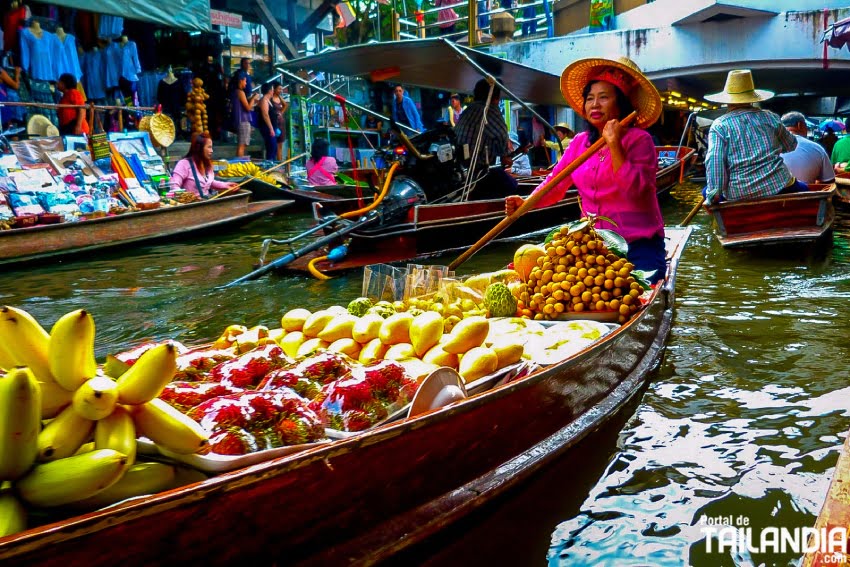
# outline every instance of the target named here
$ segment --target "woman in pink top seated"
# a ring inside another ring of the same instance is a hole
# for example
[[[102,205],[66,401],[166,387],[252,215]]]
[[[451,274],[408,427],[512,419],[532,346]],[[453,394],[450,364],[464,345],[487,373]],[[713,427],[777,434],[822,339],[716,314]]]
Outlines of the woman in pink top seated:
[[[308,184],[315,186],[329,185],[333,185],[337,184],[334,174],[339,170],[338,165],[334,157],[328,157],[329,142],[323,138],[317,138],[313,143],[311,147],[311,157],[306,161],[307,179]]]
[[[183,189],[204,198],[209,197],[214,192],[232,187],[236,183],[223,182],[215,180],[211,159],[213,150],[212,139],[201,134],[195,137],[191,144],[186,156],[177,163],[171,175],[171,184],[173,189]]]
[[[659,118],[662,108],[661,99],[656,89],[633,62],[626,58],[615,60],[593,58],[575,61],[565,69],[561,78],[561,90],[568,104],[587,121],[587,130],[575,137],[549,176],[535,191],[568,166],[600,137],[606,141],[602,148],[546,194],[536,207],[543,207],[558,202],[572,185],[577,187],[583,212],[603,216],[613,220],[617,226],[601,221],[596,226],[614,230],[628,242],[628,259],[638,270],[655,271],[650,280],[654,282],[664,277],[666,270],[666,255],[664,241],[664,225],[656,193],[657,154],[652,138],[644,129],[652,125]],[[506,212],[511,215],[524,201],[520,196],[508,196],[506,200]],[[633,111],[637,110],[637,117],[632,127],[621,127],[618,122]]]

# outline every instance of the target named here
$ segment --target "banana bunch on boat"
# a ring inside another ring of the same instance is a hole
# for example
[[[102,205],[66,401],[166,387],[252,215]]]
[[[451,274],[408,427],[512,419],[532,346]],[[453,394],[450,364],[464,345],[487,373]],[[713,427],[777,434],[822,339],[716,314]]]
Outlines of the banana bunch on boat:
[[[95,325],[92,316],[85,310],[72,311],[59,319],[48,333],[28,312],[12,307],[0,307],[0,417],[0,483],[11,481],[0,490],[0,536],[20,526],[21,502],[37,507],[72,505],[98,507],[133,496],[160,491],[168,487],[175,478],[175,467],[150,463],[136,463],[137,435],[144,436],[176,453],[194,453],[206,446],[208,435],[198,424],[159,399],[159,394],[172,378],[176,369],[177,347],[169,343],[150,349],[115,380],[98,369],[94,354]]]
[[[277,185],[276,179],[268,174],[263,173],[261,169],[253,162],[237,162],[235,163],[230,163],[225,169],[218,172],[217,175],[224,178],[254,177],[262,181],[273,185]]]

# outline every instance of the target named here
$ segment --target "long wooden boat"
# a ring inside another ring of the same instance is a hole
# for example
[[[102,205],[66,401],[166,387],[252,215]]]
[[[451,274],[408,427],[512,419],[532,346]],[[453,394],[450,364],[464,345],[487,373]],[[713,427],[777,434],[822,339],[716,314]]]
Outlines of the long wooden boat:
[[[685,146],[656,146],[656,153],[660,164],[656,176],[657,193],[660,197],[665,194],[682,179],[687,176],[696,159],[696,151],[692,148]],[[660,165],[665,163],[669,165]]]
[[[820,536],[820,541],[827,539],[834,529],[850,530],[850,434],[848,434],[842,447],[828,491],[823,505],[814,527],[817,532],[828,537]],[[838,549],[832,549],[827,545],[821,545],[806,554],[802,566],[807,567],[823,567],[839,565],[846,565],[850,559],[850,548],[846,547],[849,543],[845,536],[844,540],[845,547]],[[833,541],[842,541],[838,539]]]
[[[640,392],[648,375],[660,362],[673,319],[676,271],[690,228],[672,228],[666,234],[669,263],[667,277],[653,291],[647,305],[627,323],[570,358],[451,405],[301,452],[267,461],[179,488],[33,529],[0,540],[0,562],[5,566],[113,565],[119,557],[123,566],[147,565],[312,564],[374,563],[426,538],[522,482],[603,425]]]
[[[181,205],[141,211],[76,222],[37,226],[0,231],[0,264],[16,264],[84,253],[120,246],[145,243],[160,239],[172,241],[177,238],[208,231],[219,231],[223,228],[242,224],[292,204],[290,200],[265,201],[256,203],[249,202],[251,194],[247,191],[240,191],[232,195]]]
[[[832,202],[836,185],[832,184],[810,184],[810,191],[786,194],[757,199],[722,202],[705,207],[713,216],[717,226],[717,236],[722,245],[727,248],[732,248],[787,244],[811,244],[826,236],[831,230],[835,215]]]
[[[504,198],[456,203],[414,205],[408,210],[405,218],[399,222],[383,226],[367,226],[349,234],[348,254],[338,262],[320,261],[315,264],[320,271],[332,273],[363,267],[371,264],[418,260],[465,248],[473,244],[505,217]],[[501,234],[499,239],[512,238],[560,224],[580,217],[577,194],[573,191],[557,204],[528,212]],[[357,200],[345,200],[314,205],[314,215],[319,222],[331,214],[339,214],[358,208]],[[308,262],[324,252],[316,252],[301,257],[285,267],[286,270],[306,271]]]
[[[850,172],[845,172],[843,173],[836,174],[835,181],[836,189],[834,199],[835,204],[844,208],[850,207]]]

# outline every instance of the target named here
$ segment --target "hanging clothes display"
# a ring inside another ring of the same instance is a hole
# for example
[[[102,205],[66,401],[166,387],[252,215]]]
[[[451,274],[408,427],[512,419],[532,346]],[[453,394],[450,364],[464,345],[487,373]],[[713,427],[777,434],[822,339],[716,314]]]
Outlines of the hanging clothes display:
[[[101,15],[98,30],[98,37],[105,39],[114,39],[120,37],[122,34],[124,26],[124,21],[122,17],[107,15]]]
[[[25,28],[20,32],[21,52],[21,66],[33,79],[48,81],[55,81],[58,77],[56,61],[58,55],[59,43],[55,35],[42,29],[40,37],[29,28]]]
[[[19,31],[24,28],[26,20],[30,18],[29,8],[22,5],[12,9],[5,14],[3,18],[3,48],[7,51],[11,50],[19,53]]]
[[[152,71],[143,73],[139,76],[138,89],[138,93],[139,105],[145,107],[151,107],[156,104],[157,98],[158,84],[165,75],[163,72]]]
[[[56,61],[57,71],[57,77],[64,73],[70,73],[79,81],[82,75],[82,71],[78,56],[75,37],[70,34],[66,34],[63,40],[57,34],[56,38],[59,48],[58,56]]]
[[[121,70],[123,55],[120,48],[117,43],[111,42],[103,49],[105,62],[104,73],[104,84],[107,90],[118,87]]]
[[[134,41],[128,41],[124,43],[119,43],[119,48],[121,52],[121,64],[119,76],[131,82],[137,82],[139,79],[138,75],[142,70],[141,65],[139,61],[137,47]]]
[[[106,60],[104,51],[96,49],[84,54],[82,64],[83,82],[88,98],[97,100],[106,98],[106,85],[105,80]]]
[[[156,100],[162,107],[162,112],[172,117],[176,124],[186,100],[186,93],[183,86],[179,80],[175,80],[172,84],[163,79],[158,82]]]

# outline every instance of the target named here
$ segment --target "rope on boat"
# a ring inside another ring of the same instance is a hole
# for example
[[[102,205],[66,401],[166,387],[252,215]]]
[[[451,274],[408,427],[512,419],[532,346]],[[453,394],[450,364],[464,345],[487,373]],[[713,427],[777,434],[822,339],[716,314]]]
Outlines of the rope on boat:
[[[466,202],[473,186],[472,179],[473,173],[476,168],[477,160],[479,154],[484,131],[488,121],[488,112],[495,86],[495,82],[492,78],[488,76],[490,87],[486,101],[482,120],[473,150],[465,184],[464,183],[461,201]]]
[[[309,273],[319,280],[325,281],[333,278],[324,274],[314,265],[319,262],[325,260],[329,257],[326,255],[318,257],[312,259],[308,262],[307,267]]]

